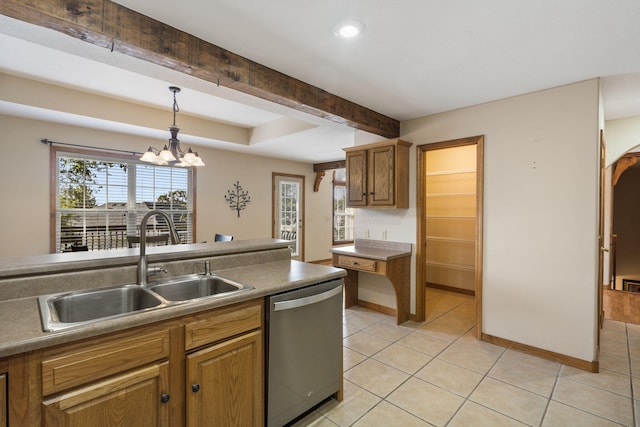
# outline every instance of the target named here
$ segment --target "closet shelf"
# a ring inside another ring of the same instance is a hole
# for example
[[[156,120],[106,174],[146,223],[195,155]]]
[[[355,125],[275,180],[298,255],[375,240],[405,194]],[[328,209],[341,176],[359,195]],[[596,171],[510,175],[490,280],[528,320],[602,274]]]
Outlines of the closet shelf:
[[[428,198],[435,197],[445,197],[466,196],[476,196],[476,192],[460,192],[458,193],[430,193],[426,194],[427,199]]]
[[[457,219],[464,220],[471,219],[475,220],[476,216],[475,215],[471,216],[453,216],[433,215],[426,215],[426,219]]]
[[[424,263],[429,267],[436,267],[452,269],[458,270],[469,271],[475,271],[475,266],[464,265],[460,264],[445,263],[441,263],[429,261],[428,260]]]
[[[448,242],[463,243],[467,243],[474,244],[476,240],[472,239],[454,238],[446,237],[428,236],[427,234],[426,239],[428,241],[437,241]]]
[[[427,171],[426,176],[431,176],[450,175],[455,174],[476,173],[476,169],[472,169],[458,169],[454,170],[436,171],[428,172]]]

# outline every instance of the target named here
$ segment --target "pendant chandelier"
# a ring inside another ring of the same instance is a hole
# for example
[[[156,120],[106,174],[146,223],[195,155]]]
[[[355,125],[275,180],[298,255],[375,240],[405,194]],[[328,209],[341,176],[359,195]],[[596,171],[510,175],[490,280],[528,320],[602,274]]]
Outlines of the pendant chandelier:
[[[139,160],[159,165],[169,165],[181,167],[189,167],[206,166],[197,153],[188,148],[186,152],[183,152],[180,146],[180,142],[177,137],[180,130],[176,125],[176,114],[179,110],[176,98],[176,93],[180,92],[180,87],[170,86],[169,89],[173,94],[173,123],[168,129],[171,135],[168,146],[166,144],[161,151],[151,145]]]

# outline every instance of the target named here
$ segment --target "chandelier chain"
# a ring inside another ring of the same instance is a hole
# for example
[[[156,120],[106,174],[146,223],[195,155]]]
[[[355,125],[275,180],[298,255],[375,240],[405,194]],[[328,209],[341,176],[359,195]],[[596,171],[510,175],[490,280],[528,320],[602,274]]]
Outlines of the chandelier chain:
[[[176,91],[173,91],[173,96],[174,100],[173,105],[173,126],[176,127],[176,113],[180,111],[177,101],[176,96]]]

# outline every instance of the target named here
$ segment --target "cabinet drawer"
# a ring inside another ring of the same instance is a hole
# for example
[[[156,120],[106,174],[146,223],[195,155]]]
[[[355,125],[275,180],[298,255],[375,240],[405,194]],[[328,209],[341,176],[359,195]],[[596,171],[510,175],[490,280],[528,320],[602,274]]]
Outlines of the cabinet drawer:
[[[47,395],[92,381],[110,376],[123,371],[168,357],[170,350],[170,334],[167,330],[137,336],[111,340],[97,344],[89,345],[85,348],[74,346],[73,351],[42,360],[42,381],[43,395]]]
[[[374,260],[363,258],[347,256],[339,255],[338,260],[338,265],[350,269],[354,269],[358,270],[375,272],[376,270],[377,262]]]
[[[224,339],[229,337],[262,327],[263,313],[263,305],[261,300],[259,300],[220,309],[206,314],[196,316],[199,320],[190,323],[185,326],[185,348],[188,350]]]

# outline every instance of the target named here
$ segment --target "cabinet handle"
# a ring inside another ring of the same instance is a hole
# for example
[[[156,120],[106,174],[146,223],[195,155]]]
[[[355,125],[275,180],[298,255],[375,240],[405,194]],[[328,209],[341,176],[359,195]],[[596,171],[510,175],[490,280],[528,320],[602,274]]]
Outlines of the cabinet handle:
[[[191,388],[192,392],[196,393],[197,392],[200,390],[200,385],[198,384],[192,384]]]
[[[370,195],[374,195],[376,193],[374,192],[370,192]]]
[[[366,196],[367,194],[368,193],[364,192],[363,191],[362,196]]]
[[[161,396],[161,403],[165,404],[166,403],[170,400],[170,395],[165,393],[164,392]]]

